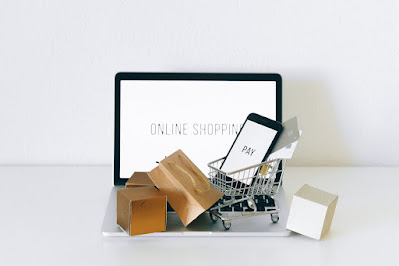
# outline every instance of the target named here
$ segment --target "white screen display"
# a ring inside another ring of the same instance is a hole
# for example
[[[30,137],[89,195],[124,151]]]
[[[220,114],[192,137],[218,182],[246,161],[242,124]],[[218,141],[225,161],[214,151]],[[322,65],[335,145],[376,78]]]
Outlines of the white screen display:
[[[274,120],[276,119],[276,81],[187,81],[145,80],[121,80],[120,88],[120,178],[128,178],[136,171],[149,171],[158,165],[155,161],[160,161],[180,148],[207,176],[208,171],[207,162],[226,156],[231,146],[247,116],[253,112]]]

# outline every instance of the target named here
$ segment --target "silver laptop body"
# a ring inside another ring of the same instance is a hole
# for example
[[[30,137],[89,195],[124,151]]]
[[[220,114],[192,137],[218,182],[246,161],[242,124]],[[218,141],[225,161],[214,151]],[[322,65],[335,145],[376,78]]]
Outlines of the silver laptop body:
[[[123,184],[134,171],[149,171],[156,160],[160,160],[175,151],[162,147],[162,142],[157,142],[168,129],[169,124],[165,124],[165,112],[168,112],[169,105],[179,107],[185,111],[183,115],[188,112],[193,121],[188,121],[186,116],[178,117],[175,112],[169,116],[174,123],[183,123],[186,130],[184,138],[177,141],[175,150],[182,149],[197,165],[203,172],[207,172],[207,163],[226,154],[235,136],[233,131],[239,129],[237,123],[243,121],[249,113],[256,112],[281,122],[282,116],[282,82],[279,74],[237,74],[215,73],[118,73],[115,78],[115,140],[114,163],[114,186],[111,191],[102,226],[102,234],[106,237],[130,237],[116,224],[117,190],[124,188]],[[276,196],[280,209],[278,223],[273,223],[269,214],[254,216],[232,220],[230,229],[226,231],[220,219],[215,223],[206,211],[185,228],[175,212],[167,212],[167,228],[166,232],[148,234],[135,237],[175,236],[287,236],[291,233],[285,229],[287,221],[287,206],[283,187]],[[158,148],[146,154],[135,152],[142,150],[147,141]],[[144,115],[148,115],[148,111],[153,119],[151,126],[137,118]],[[146,137],[141,135],[135,138],[134,134],[142,133],[147,128],[153,136]],[[213,149],[204,155],[204,144],[210,145]],[[243,212],[223,212],[224,215],[239,215]],[[133,123],[135,127],[126,127],[125,121],[129,121],[129,125]],[[212,134],[229,134],[232,136],[212,136]],[[187,99],[194,99],[198,102],[188,102]],[[167,89],[166,97],[156,96],[164,94]],[[198,149],[198,143],[201,143],[201,149]],[[130,166],[130,161],[137,164]],[[200,105],[201,112],[196,111]],[[127,147],[129,143],[136,146]],[[127,136],[134,139],[123,139]],[[136,139],[141,139],[133,144]],[[205,124],[203,117],[207,119]]]

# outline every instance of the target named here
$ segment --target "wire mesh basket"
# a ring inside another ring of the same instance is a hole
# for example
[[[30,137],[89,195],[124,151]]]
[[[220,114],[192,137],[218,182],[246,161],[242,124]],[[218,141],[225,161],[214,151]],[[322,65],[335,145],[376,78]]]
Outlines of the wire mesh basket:
[[[210,213],[211,219],[214,221],[221,219],[225,228],[228,229],[231,227],[231,220],[241,218],[257,215],[271,214],[271,218],[274,223],[278,222],[279,218],[278,214],[279,210],[278,202],[273,196],[279,192],[286,163],[286,159],[275,159],[230,172],[225,172],[220,169],[223,164],[225,157],[209,162],[209,181],[212,186],[224,194],[228,200],[223,200],[223,204],[220,204],[211,208]],[[226,206],[230,206],[247,200],[247,204],[253,211],[234,216],[222,214],[221,209]],[[258,211],[254,198],[256,195],[265,195],[271,198],[274,202],[274,206],[268,208],[263,212]]]

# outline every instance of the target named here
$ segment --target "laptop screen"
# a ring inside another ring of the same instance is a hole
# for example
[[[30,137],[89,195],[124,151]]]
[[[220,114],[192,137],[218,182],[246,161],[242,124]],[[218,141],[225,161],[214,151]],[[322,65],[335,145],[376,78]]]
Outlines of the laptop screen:
[[[207,163],[226,155],[247,116],[252,112],[262,115],[274,120],[278,118],[276,109],[277,97],[276,81],[262,81],[190,80],[120,80],[120,116],[119,175],[121,179],[128,179],[136,171],[147,172],[157,166],[157,163],[180,148],[207,176],[208,170]]]

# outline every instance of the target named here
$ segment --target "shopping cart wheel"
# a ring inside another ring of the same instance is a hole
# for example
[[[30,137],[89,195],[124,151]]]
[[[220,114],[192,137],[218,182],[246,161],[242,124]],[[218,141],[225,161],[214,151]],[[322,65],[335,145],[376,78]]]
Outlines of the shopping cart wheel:
[[[218,219],[218,217],[214,214],[212,212],[208,212],[210,213],[210,217],[213,222],[216,222]]]
[[[223,225],[226,230],[229,230],[231,226],[231,221],[225,220],[223,220]]]
[[[279,220],[279,215],[277,213],[273,213],[272,215],[271,213],[271,219],[273,223],[277,223]]]

